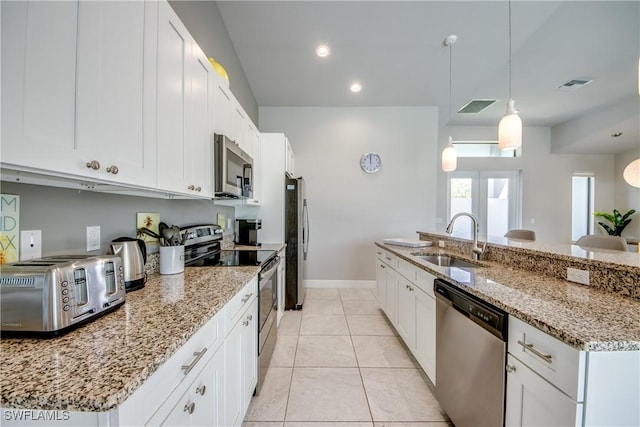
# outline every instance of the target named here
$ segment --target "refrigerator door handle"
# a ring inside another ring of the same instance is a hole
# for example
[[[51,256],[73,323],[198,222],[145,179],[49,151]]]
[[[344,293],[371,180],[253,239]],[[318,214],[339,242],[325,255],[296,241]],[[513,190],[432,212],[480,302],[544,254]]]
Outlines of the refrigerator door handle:
[[[309,222],[307,202],[304,198],[303,205],[303,232],[302,230],[303,236],[303,257],[305,261],[307,257],[309,239]]]

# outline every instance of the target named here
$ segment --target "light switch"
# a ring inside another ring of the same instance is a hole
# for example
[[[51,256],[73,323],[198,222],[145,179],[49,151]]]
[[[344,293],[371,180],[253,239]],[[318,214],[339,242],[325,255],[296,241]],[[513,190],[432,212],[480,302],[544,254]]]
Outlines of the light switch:
[[[41,230],[25,230],[21,231],[20,238],[20,260],[23,261],[33,259],[41,258],[42,250],[41,234]]]

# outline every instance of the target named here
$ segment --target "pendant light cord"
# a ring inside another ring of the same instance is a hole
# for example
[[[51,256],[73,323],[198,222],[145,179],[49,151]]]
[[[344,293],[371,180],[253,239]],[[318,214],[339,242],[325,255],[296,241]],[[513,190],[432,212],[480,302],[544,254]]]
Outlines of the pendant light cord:
[[[508,19],[509,17],[508,24],[508,41],[509,63],[509,100],[512,99],[512,39],[511,16],[511,0],[509,0],[508,5]]]
[[[450,56],[449,67],[449,105],[448,112],[449,120],[448,125],[449,131],[449,135],[451,135],[451,120],[452,98],[452,55],[453,43],[449,43]]]

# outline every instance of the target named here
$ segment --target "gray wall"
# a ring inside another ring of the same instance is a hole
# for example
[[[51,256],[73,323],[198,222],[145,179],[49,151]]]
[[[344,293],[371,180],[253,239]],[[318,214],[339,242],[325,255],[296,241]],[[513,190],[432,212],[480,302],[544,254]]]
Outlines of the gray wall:
[[[416,230],[433,230],[435,211],[435,193],[437,146],[437,107],[325,108],[296,108],[260,107],[260,129],[264,132],[285,132],[295,153],[295,173],[305,178],[310,220],[310,241],[305,280],[371,280],[375,278],[373,241],[391,237],[417,238]],[[366,174],[360,168],[359,163],[362,153],[373,151],[381,155],[383,168],[376,174]]]
[[[207,57],[212,57],[225,68],[229,77],[231,90],[256,126],[258,122],[258,107],[255,99],[225,26],[215,1],[206,1],[202,0],[196,1],[171,0],[169,2]]]
[[[118,195],[15,183],[2,182],[0,191],[4,194],[20,194],[20,230],[42,230],[42,256],[70,253],[86,253],[86,226],[101,225],[101,251],[92,253],[106,253],[108,245],[113,239],[122,236],[136,237],[136,213],[141,212],[160,212],[160,220],[169,224],[184,225],[200,223],[215,223],[217,212],[224,213],[227,219],[234,219],[233,208],[217,206],[211,201],[199,200],[170,200]]]

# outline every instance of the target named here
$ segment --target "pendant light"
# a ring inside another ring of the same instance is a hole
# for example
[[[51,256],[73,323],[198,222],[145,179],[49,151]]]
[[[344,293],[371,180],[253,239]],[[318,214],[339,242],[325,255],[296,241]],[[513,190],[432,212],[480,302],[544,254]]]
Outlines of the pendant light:
[[[449,47],[449,54],[450,58],[449,65],[449,99],[448,112],[449,116],[448,125],[449,135],[448,140],[448,144],[442,152],[442,170],[446,172],[456,171],[457,165],[457,156],[455,148],[452,143],[451,130],[451,116],[452,82],[452,47],[457,40],[457,35],[450,35],[443,41],[444,45]]]
[[[513,150],[521,147],[522,143],[522,121],[517,112],[512,97],[512,54],[511,19],[511,1],[509,0],[509,50],[509,98],[506,111],[499,124],[498,135],[498,145],[501,150]]]
[[[625,180],[629,185],[640,188],[640,157],[626,166],[623,172],[623,176]]]

